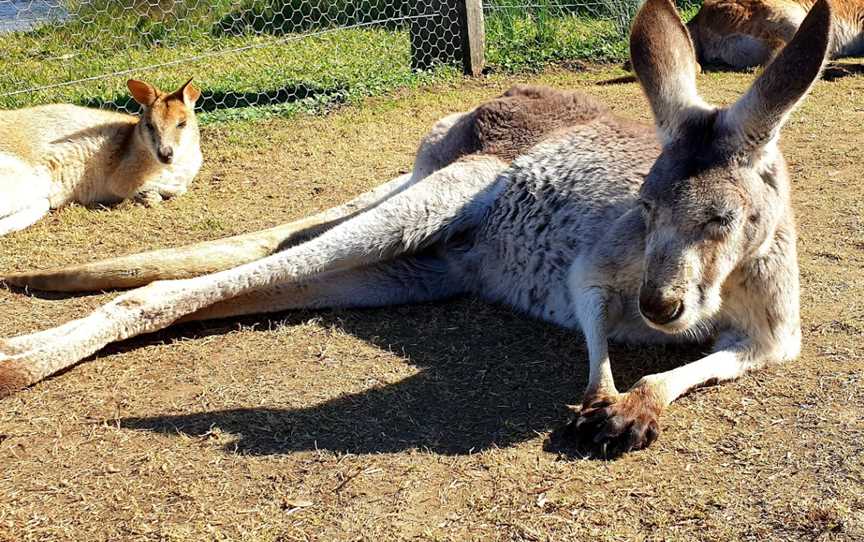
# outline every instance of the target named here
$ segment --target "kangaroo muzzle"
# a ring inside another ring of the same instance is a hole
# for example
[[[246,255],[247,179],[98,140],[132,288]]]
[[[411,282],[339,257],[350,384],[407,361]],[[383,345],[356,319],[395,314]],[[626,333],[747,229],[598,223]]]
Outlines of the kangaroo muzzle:
[[[675,295],[670,294],[652,284],[645,284],[640,288],[639,303],[639,310],[642,316],[649,321],[657,325],[666,325],[680,318],[684,311],[684,304],[683,299]]]

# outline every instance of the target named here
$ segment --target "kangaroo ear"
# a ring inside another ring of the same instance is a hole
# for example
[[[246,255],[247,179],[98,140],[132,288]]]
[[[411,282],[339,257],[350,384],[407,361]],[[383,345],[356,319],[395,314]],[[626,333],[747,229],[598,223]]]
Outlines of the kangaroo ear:
[[[695,82],[697,67],[693,45],[687,30],[670,0],[646,0],[636,17],[631,31],[630,42],[631,62],[653,111],[656,125],[662,137],[667,141],[674,138],[678,129],[693,113],[705,111],[711,109],[698,95]]]
[[[826,59],[831,33],[831,9],[827,0],[819,0],[811,9],[791,41],[757,79],[745,95],[722,115],[724,127],[733,134],[732,140],[744,149],[757,149],[774,141],[790,113],[805,96],[819,75]]]
[[[191,107],[194,107],[194,105],[199,98],[201,94],[200,90],[195,87],[191,85],[192,77],[175,93],[180,96],[181,96],[185,103]]]
[[[159,91],[151,85],[142,81],[131,79],[127,81],[127,85],[134,99],[143,106],[150,107],[155,102],[159,95]]]

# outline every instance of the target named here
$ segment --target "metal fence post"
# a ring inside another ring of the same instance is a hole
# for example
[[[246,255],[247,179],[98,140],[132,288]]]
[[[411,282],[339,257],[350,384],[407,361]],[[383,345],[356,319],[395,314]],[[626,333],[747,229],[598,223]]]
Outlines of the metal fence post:
[[[484,65],[484,49],[485,35],[482,0],[414,0],[411,14],[415,17],[410,22],[411,54],[412,69],[423,70],[432,68],[436,64],[443,63],[447,64],[461,62],[465,73],[471,75],[481,75]]]

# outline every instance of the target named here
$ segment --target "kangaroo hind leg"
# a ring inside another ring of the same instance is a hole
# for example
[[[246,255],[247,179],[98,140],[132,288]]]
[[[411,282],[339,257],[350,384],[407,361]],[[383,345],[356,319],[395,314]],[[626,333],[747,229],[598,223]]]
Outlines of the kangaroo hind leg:
[[[405,188],[412,181],[409,173],[396,178],[344,204],[309,217],[263,230],[181,247],[155,250],[82,264],[2,275],[0,279],[13,286],[45,291],[78,292],[107,290],[140,287],[157,280],[184,279],[224,270],[262,258],[316,236],[322,232],[378,204]]]
[[[353,269],[322,274],[308,281],[281,284],[258,290],[215,304],[182,318],[181,322],[206,320],[301,309],[334,308],[365,308],[436,301],[465,293],[464,282],[450,272],[449,266],[445,260],[434,256],[406,256],[394,260]]]
[[[0,219],[0,236],[2,236],[25,229],[38,221],[50,211],[50,205],[47,198],[43,198],[35,201],[35,202],[17,211],[10,215]]]
[[[0,375],[20,386],[22,382],[32,384],[93,354],[110,343],[163,329],[183,317],[220,302],[283,284],[307,282],[330,272],[347,271],[418,253],[478,224],[495,195],[496,180],[506,164],[494,158],[474,157],[452,164],[430,176],[430,182],[411,186],[372,209],[342,223],[306,242],[264,258],[229,270],[190,279],[157,282],[122,295],[85,317],[50,330],[0,341]],[[12,393],[10,385],[5,393]]]
[[[736,33],[725,37],[721,47],[720,58],[721,62],[735,69],[745,69],[767,65],[785,45],[785,41],[778,39],[765,39],[743,34]]]

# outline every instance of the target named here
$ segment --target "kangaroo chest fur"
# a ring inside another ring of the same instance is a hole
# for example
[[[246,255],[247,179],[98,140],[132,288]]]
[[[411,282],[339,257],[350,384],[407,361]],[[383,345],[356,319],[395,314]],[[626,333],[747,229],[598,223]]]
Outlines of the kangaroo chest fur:
[[[569,328],[577,327],[567,280],[572,266],[584,258],[594,262],[603,257],[598,252],[613,250],[621,253],[621,261],[639,261],[644,242],[639,234],[642,220],[636,200],[639,188],[659,150],[650,130],[629,129],[624,131],[604,120],[575,127],[539,145],[515,161],[496,183],[497,194],[472,238],[470,251],[457,252],[459,265],[470,289],[485,299],[510,305],[535,317]],[[620,288],[620,310],[633,315],[640,331],[650,331],[639,320],[634,302],[637,297],[640,268],[629,270],[618,267],[614,272],[620,277],[610,277]],[[624,257],[635,252],[636,258]]]
[[[642,251],[641,227],[633,228],[633,223],[642,224],[636,201],[639,188],[660,150],[652,128],[615,117],[593,99],[578,93],[519,87],[504,94],[504,108],[494,101],[473,112],[476,152],[495,155],[506,161],[518,155],[489,191],[489,202],[480,224],[465,237],[449,244],[443,252],[466,282],[466,287],[483,298],[510,305],[533,316],[568,328],[577,327],[566,280],[573,264],[583,258],[594,258],[599,246],[624,252]],[[638,315],[632,301],[637,297],[639,269],[624,274],[619,267],[621,294],[620,310]],[[640,330],[649,333],[646,325],[636,323]],[[621,230],[621,235],[610,234],[610,230]]]

